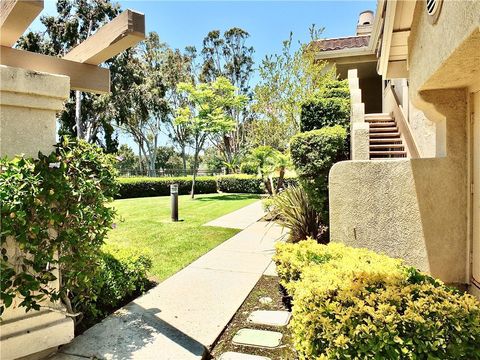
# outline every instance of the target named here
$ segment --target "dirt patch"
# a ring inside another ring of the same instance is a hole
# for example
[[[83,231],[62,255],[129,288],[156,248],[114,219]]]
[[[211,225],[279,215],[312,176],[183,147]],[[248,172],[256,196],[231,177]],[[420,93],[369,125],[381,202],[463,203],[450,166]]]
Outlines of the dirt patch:
[[[254,310],[289,310],[287,306],[288,301],[281,289],[278,281],[278,277],[266,276],[262,276],[247,298],[232,319],[214,346],[211,352],[211,359],[217,359],[225,352],[229,351],[268,357],[273,360],[293,360],[298,359],[293,347],[291,333],[288,326],[280,327],[269,326],[252,324],[247,322],[248,317]],[[281,345],[274,349],[266,349],[248,346],[234,345],[232,340],[237,331],[242,328],[259,329],[281,332],[283,336]],[[268,304],[261,304],[260,299],[266,297],[272,298],[272,302]]]

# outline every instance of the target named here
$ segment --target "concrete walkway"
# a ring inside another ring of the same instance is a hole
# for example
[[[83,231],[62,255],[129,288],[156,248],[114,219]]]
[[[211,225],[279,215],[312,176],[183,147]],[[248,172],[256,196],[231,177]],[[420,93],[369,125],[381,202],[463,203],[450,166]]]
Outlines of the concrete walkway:
[[[262,201],[258,201],[251,204],[240,209],[209,222],[203,225],[206,226],[213,226],[229,228],[240,229],[244,229],[261,219],[266,215],[262,205]]]
[[[142,296],[91,328],[61,349],[53,359],[60,360],[69,360],[94,357],[100,359],[140,359],[179,360],[202,359],[225,327],[271,262],[271,257],[274,252],[274,242],[283,238],[285,234],[280,226],[264,222],[255,222],[233,237],[226,241]]]

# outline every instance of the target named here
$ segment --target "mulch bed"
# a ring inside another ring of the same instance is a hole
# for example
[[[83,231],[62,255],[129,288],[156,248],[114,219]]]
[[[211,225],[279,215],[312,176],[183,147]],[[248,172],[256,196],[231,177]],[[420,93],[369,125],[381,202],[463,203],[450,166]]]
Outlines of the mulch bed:
[[[277,327],[253,324],[247,322],[248,317],[254,310],[289,310],[289,300],[285,295],[280,286],[278,281],[278,277],[266,276],[262,276],[247,298],[232,319],[214,346],[211,352],[211,359],[218,359],[222,353],[229,351],[268,357],[274,360],[294,360],[298,358],[293,347],[291,333],[288,326],[281,327]],[[283,336],[282,342],[280,346],[274,349],[266,349],[249,346],[233,345],[232,340],[237,331],[242,328],[259,329],[281,332]],[[263,297],[270,297],[273,301],[268,304],[262,304],[259,299]]]

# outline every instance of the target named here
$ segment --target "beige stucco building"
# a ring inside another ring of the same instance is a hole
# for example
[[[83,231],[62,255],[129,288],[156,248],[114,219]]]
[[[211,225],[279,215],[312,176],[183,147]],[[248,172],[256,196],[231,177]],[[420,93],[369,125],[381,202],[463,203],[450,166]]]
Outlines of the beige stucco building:
[[[360,50],[352,46],[337,50],[327,49],[321,40],[318,45],[318,58],[337,63],[341,76],[348,77],[351,90],[352,109],[351,116],[352,160],[335,164],[330,173],[330,226],[332,240],[355,246],[366,247],[405,259],[410,264],[430,273],[446,282],[465,287],[478,296],[480,292],[480,1],[461,1],[421,0],[417,1],[379,0],[375,14],[371,13],[367,22],[371,24],[368,39]],[[371,71],[370,59],[373,55],[376,75],[367,78],[380,78],[380,90],[365,86],[365,68]],[[381,106],[381,111],[371,111],[375,98]],[[365,17],[363,13],[359,22],[360,28]],[[363,52],[363,58],[358,56],[359,51]]]

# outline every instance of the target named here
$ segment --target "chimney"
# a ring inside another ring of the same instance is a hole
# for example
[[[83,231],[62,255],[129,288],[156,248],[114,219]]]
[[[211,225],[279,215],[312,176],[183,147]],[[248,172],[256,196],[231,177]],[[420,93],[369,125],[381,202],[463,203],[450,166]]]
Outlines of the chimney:
[[[374,19],[374,15],[373,11],[369,10],[367,10],[360,13],[358,22],[356,30],[356,35],[369,35],[372,31]]]

